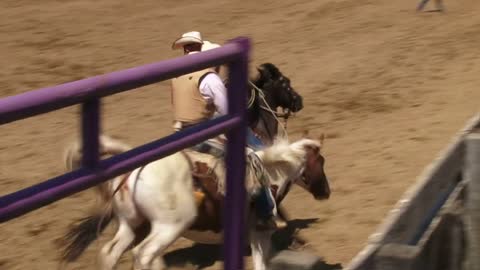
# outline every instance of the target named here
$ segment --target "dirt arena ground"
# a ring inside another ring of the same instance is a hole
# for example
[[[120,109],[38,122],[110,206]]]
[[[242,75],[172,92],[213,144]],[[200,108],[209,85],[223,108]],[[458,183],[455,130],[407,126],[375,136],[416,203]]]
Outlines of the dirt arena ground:
[[[330,265],[341,264],[345,266],[359,251],[394,204],[414,181],[416,177],[472,115],[480,110],[480,56],[478,49],[480,42],[480,2],[475,0],[446,1],[447,13],[415,13],[416,1],[349,0],[293,1],[243,1],[207,0],[195,2],[182,0],[143,1],[109,0],[96,1],[86,0],[57,1],[1,0],[0,5],[0,96],[4,97],[39,88],[175,57],[180,53],[170,49],[171,42],[184,31],[201,30],[205,39],[220,43],[240,35],[252,37],[254,45],[251,66],[271,61],[292,79],[293,85],[305,98],[305,109],[289,122],[289,132],[292,137],[298,136],[303,128],[309,128],[313,134],[327,133],[325,152],[333,193],[329,201],[317,202],[298,189],[294,189],[284,204],[298,224],[317,219],[302,231],[311,243],[311,248]],[[6,194],[62,173],[62,148],[78,131],[78,105],[48,114],[0,126],[0,194]],[[72,220],[80,217],[93,206],[92,192],[86,191],[0,226],[0,270],[26,269],[35,270],[56,269],[58,262],[57,241]],[[135,146],[170,134],[171,110],[169,104],[168,81],[104,99],[103,131]],[[215,258],[216,250],[205,246],[189,247],[193,244],[185,240],[180,240],[169,250],[187,264],[201,257],[207,269],[221,269],[221,262]],[[77,263],[70,265],[68,269],[93,269],[98,244],[92,246]],[[129,269],[130,255],[126,254],[122,260],[120,269]],[[111,227],[105,236],[111,235]]]

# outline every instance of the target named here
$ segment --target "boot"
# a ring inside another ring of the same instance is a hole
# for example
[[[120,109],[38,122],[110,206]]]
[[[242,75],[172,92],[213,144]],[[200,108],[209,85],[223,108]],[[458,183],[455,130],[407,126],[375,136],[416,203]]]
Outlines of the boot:
[[[257,222],[256,226],[258,230],[278,230],[287,227],[287,223],[276,215],[274,211],[275,207],[275,201],[270,191],[267,187],[263,187],[257,197],[255,201],[255,207],[257,214]]]

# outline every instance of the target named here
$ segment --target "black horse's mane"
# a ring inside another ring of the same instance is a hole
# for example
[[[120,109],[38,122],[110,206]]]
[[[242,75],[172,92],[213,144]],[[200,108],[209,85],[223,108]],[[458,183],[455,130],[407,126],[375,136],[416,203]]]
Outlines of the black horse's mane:
[[[270,63],[267,62],[260,65],[260,69],[263,70],[267,71],[271,77],[275,79],[280,77],[283,76],[281,72],[279,70],[274,64]]]
[[[260,65],[257,69],[259,74],[256,79],[256,83],[255,83],[258,87],[257,83],[261,84],[268,80],[269,79],[275,80],[280,78],[280,77],[284,76],[280,71],[274,64],[268,62]]]

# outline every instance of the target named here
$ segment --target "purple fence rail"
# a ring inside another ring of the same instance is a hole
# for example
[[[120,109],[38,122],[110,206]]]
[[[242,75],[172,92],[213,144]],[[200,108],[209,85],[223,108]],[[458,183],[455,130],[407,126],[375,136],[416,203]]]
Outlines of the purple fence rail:
[[[7,195],[0,197],[0,224],[61,199],[94,186],[102,182],[212,137],[226,132],[228,138],[226,159],[227,173],[227,184],[224,213],[224,268],[230,270],[243,269],[243,265],[245,192],[244,188],[246,128],[246,94],[248,75],[248,60],[250,49],[250,42],[248,38],[237,38],[219,48],[195,54],[81,80],[0,99],[0,125],[45,113],[80,103],[82,104],[82,131],[84,158],[82,168]],[[98,137],[100,130],[100,98],[139,87],[212,66],[220,65],[228,62],[230,87],[228,97],[229,114],[187,129],[99,162],[99,146]]]

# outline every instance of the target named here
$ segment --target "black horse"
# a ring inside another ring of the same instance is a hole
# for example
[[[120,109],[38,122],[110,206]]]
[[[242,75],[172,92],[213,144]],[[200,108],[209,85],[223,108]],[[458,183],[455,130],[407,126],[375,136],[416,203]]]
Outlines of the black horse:
[[[295,113],[303,109],[303,99],[292,87],[289,78],[282,74],[276,66],[270,63],[265,63],[260,65],[257,69],[259,73],[257,77],[250,82],[251,88],[248,96],[249,100],[248,107],[248,119],[249,125],[256,134],[265,144],[270,145],[273,141],[278,132],[279,117],[287,120],[291,113]],[[278,107],[282,109],[282,113],[277,112]]]
[[[279,118],[283,118],[286,122],[291,113],[296,113],[303,109],[303,97],[295,91],[291,85],[290,79],[281,73],[279,69],[274,65],[270,63],[264,63],[257,68],[258,74],[256,78],[250,81],[251,87],[248,96],[248,120],[249,126],[265,145],[271,145],[278,133]],[[297,245],[301,246],[305,245],[307,241],[291,230],[296,228],[289,225],[286,230],[282,231],[279,235],[289,235],[291,246]],[[284,207],[280,206],[277,210],[280,217],[287,221],[291,220]],[[282,109],[282,113],[277,112],[278,108]]]

